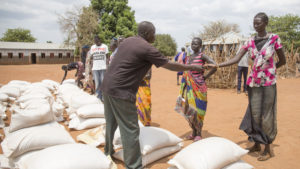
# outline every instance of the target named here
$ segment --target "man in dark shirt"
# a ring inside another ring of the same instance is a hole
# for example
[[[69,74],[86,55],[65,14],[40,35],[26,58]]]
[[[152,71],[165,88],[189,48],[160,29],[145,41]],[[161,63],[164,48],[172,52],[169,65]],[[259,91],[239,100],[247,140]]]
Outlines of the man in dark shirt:
[[[204,68],[201,66],[187,65],[171,62],[149,43],[153,43],[155,39],[155,27],[151,22],[143,21],[138,26],[138,36],[126,38],[119,46],[118,50],[106,72],[101,87],[103,93],[106,125],[106,137],[105,154],[110,156],[114,154],[113,141],[115,131],[118,125],[120,130],[124,154],[124,162],[127,169],[138,169],[142,168],[142,160],[139,141],[139,130],[137,110],[135,103],[136,99],[136,95],[139,85],[146,74],[153,64],[157,67],[162,67],[174,71],[183,71],[187,70],[200,71]]]

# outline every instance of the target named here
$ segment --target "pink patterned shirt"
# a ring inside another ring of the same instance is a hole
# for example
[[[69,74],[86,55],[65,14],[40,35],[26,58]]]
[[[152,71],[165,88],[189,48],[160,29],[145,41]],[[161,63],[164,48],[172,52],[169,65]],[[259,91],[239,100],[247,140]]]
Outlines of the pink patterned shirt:
[[[283,47],[282,46],[279,36],[275,34],[270,34],[268,39],[267,41],[261,49],[259,52],[257,48],[254,41],[254,37],[251,37],[245,44],[242,48],[247,51],[249,51],[249,58],[253,59],[253,64],[251,70],[251,72],[247,81],[247,85],[251,87],[270,86],[274,84],[276,84],[276,67],[275,56],[276,50],[277,50]]]

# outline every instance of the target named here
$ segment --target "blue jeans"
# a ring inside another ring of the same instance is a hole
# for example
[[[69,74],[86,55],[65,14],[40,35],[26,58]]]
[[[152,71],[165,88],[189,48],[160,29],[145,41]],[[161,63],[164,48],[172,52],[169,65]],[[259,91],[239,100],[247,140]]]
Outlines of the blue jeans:
[[[104,69],[102,70],[93,70],[93,78],[95,82],[95,92],[97,96],[101,101],[102,99],[102,92],[100,91],[100,87],[102,83],[104,76],[106,70]]]
[[[241,84],[242,74],[243,76],[244,83],[243,86],[244,90],[243,90],[244,92],[247,91],[247,85],[246,83],[247,81],[248,67],[246,67],[238,66],[238,78],[237,91],[241,91]]]

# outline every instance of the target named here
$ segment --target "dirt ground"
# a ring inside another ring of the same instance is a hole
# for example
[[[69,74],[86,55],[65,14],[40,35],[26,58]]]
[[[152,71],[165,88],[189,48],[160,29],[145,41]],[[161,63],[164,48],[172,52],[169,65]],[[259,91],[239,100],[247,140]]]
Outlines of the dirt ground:
[[[258,154],[249,154],[243,157],[243,160],[249,163],[258,169],[296,169],[300,168],[299,158],[300,156],[300,98],[300,78],[295,79],[279,79],[277,83],[278,93],[278,135],[272,146],[275,156],[267,161],[263,162],[257,161]],[[247,98],[245,94],[237,94],[235,89],[208,89],[208,107],[204,125],[203,134],[204,138],[214,136],[220,136],[231,140],[244,148],[253,145],[247,141],[247,137],[243,132],[238,129],[247,106]],[[153,71],[151,83],[152,97],[152,117],[153,121],[152,125],[166,129],[172,132],[182,138],[192,132],[184,118],[174,111],[175,100],[179,93],[179,86],[176,85],[176,72],[172,72],[161,68],[158,69],[153,66]],[[0,65],[0,83],[5,84],[11,80],[24,80],[32,82],[40,81],[44,79],[51,79],[59,82],[63,76],[63,72],[60,65],[26,65],[18,66],[12,65],[6,66]],[[165,169],[170,166],[166,162],[175,155],[171,155],[153,163],[147,166],[147,168],[156,169]],[[75,138],[78,134],[84,131],[70,131],[71,135]],[[67,78],[73,78],[75,71],[68,73]],[[119,162],[117,162],[120,169],[125,167]],[[185,147],[192,141],[184,141]]]

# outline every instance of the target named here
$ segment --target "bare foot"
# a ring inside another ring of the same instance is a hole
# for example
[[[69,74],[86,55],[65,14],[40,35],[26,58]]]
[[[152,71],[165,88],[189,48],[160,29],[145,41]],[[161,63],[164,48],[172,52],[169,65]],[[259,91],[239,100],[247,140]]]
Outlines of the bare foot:
[[[260,152],[261,150],[261,148],[259,144],[253,144],[255,145],[249,148],[246,149],[249,150],[249,153],[256,152]]]
[[[265,161],[271,158],[272,157],[274,157],[274,154],[270,152],[263,152],[258,158],[257,160],[260,161]]]

